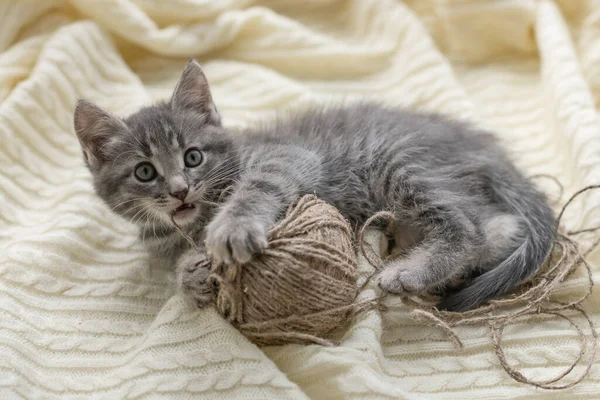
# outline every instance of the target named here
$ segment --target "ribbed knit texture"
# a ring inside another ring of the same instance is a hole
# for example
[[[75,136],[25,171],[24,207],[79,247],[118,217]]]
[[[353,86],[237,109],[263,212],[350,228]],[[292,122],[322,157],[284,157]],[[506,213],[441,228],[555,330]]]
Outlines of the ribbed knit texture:
[[[196,56],[203,65],[225,124],[238,128],[275,115],[278,111],[319,101],[328,103],[367,96],[395,105],[439,111],[471,120],[495,130],[527,174],[547,173],[557,176],[567,188],[562,202],[579,187],[600,182],[600,2],[577,0],[277,0],[265,1],[234,0],[11,0],[0,2],[0,398],[197,398],[218,399],[355,398],[499,399],[514,398],[599,398],[600,364],[579,386],[557,394],[514,383],[500,367],[491,347],[486,325],[457,330],[467,348],[459,354],[438,330],[421,326],[411,320],[406,307],[393,303],[388,313],[369,312],[359,317],[337,348],[293,345],[259,350],[210,309],[193,312],[172,291],[169,270],[152,270],[134,228],[115,216],[95,196],[71,125],[75,98],[84,97],[122,115],[152,101],[168,97],[188,57]],[[550,377],[568,366],[578,353],[577,334],[563,321],[540,317],[506,329],[504,340],[509,359],[531,378]],[[568,228],[600,226],[600,195],[592,193],[573,207],[565,220]],[[600,291],[596,290],[586,307],[600,325]],[[584,279],[576,276],[565,285],[564,294],[580,290]],[[600,253],[590,256],[596,283],[600,282]],[[551,196],[557,192],[551,181],[538,180]],[[365,274],[370,270],[363,259],[360,266]]]

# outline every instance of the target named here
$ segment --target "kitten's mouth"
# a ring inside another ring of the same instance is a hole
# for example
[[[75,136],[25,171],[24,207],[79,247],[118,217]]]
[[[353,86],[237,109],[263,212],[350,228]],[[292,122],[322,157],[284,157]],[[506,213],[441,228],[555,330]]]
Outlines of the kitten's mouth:
[[[172,215],[174,215],[180,212],[182,212],[188,210],[194,209],[195,207],[193,204],[189,203],[185,203],[173,210]]]
[[[196,214],[197,209],[195,205],[191,203],[185,203],[175,209],[171,212],[171,216],[174,222],[179,225],[182,225],[192,221]]]

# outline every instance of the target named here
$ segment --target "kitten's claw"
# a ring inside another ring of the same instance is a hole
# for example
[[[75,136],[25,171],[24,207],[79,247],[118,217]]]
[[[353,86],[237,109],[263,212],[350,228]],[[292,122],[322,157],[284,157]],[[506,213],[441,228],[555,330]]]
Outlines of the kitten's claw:
[[[179,259],[177,267],[177,275],[176,273],[178,288],[180,289],[187,301],[191,302],[196,306],[200,308],[205,307],[211,303],[213,299],[213,287],[208,283],[207,279],[210,273],[210,267],[206,255],[194,249],[192,249],[187,252]]]
[[[267,230],[260,222],[249,219],[236,219],[226,216],[222,217],[218,216],[207,226],[206,246],[211,256],[215,262],[228,264],[237,263],[245,263],[251,260],[254,254],[259,253],[268,246],[267,237]]]

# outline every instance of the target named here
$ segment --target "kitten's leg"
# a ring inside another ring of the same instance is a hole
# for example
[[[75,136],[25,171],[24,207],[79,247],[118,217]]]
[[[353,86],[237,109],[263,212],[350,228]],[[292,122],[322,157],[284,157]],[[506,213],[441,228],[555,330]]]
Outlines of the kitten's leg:
[[[178,288],[182,293],[187,301],[200,308],[207,306],[213,301],[213,293],[211,285],[207,281],[210,271],[210,267],[206,262],[207,258],[205,254],[195,249],[190,249],[181,256],[177,262],[176,275],[176,279]]]
[[[320,178],[320,161],[314,153],[291,146],[272,146],[255,149],[245,171],[230,197],[208,225],[206,232],[206,247],[214,261],[228,263],[245,263],[267,246],[267,232],[270,227],[298,195],[315,192]]]
[[[444,208],[431,208],[424,213],[420,208],[420,215],[415,224],[420,230],[422,239],[418,244],[407,251],[406,255],[388,261],[377,279],[380,289],[394,293],[402,293],[406,291],[418,293],[428,291],[436,288],[462,276],[471,263],[474,256],[478,253],[482,238],[473,222],[459,210],[452,210]],[[400,220],[407,218],[405,214]]]

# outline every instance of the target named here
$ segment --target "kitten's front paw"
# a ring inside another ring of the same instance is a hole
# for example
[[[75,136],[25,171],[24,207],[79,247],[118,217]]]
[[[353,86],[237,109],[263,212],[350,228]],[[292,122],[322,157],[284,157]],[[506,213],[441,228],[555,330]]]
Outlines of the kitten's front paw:
[[[210,273],[210,265],[205,254],[201,253],[194,249],[191,249],[182,256],[178,262],[176,275],[178,287],[184,295],[187,300],[193,302],[197,307],[202,308],[210,304],[213,299],[213,287],[208,283],[207,279]]]
[[[376,282],[382,291],[398,294],[402,294],[406,292],[415,293],[421,293],[427,291],[427,286],[424,281],[422,272],[408,267],[401,262],[397,261],[393,261],[385,266],[376,278]]]
[[[251,260],[253,255],[260,252],[268,246],[267,235],[267,228],[259,221],[244,218],[236,219],[222,214],[216,216],[211,223],[207,226],[206,243],[207,250],[215,262],[228,264],[237,263],[245,263]]]

